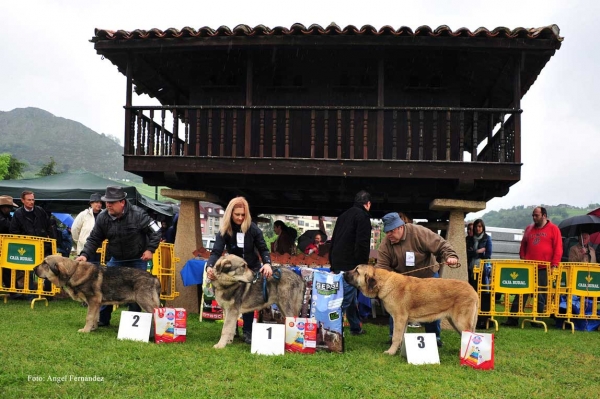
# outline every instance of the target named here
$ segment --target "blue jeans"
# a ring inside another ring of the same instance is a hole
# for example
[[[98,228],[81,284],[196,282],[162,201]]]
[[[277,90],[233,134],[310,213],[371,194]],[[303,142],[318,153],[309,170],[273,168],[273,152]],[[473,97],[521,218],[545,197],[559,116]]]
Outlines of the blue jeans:
[[[113,256],[107,263],[107,267],[130,267],[146,271],[148,262],[141,259],[136,259],[124,261],[117,261]],[[100,315],[99,320],[101,323],[108,324],[110,323],[111,316],[113,308],[113,305],[102,305],[100,311]],[[128,311],[140,312],[141,310],[140,306],[136,303],[131,303],[128,307]]]
[[[355,287],[350,285],[342,278],[344,293],[342,304],[342,312],[344,312],[349,323],[351,332],[359,332],[361,328],[357,305],[357,291]]]
[[[441,323],[440,319],[435,321],[426,323],[420,323],[425,329],[425,333],[435,333],[437,339],[440,340],[441,338]],[[389,336],[392,337],[393,335],[394,325],[392,316],[390,314],[389,321]],[[439,273],[435,272],[432,278],[439,278]]]

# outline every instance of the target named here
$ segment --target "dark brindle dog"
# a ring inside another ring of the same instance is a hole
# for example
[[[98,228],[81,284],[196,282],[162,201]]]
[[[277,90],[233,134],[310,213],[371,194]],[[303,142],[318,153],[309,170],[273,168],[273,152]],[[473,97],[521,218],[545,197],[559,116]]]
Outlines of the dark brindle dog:
[[[278,273],[274,268],[274,275],[267,279],[265,288],[263,284],[264,278],[260,275],[257,279],[255,274],[243,259],[235,255],[228,255],[219,259],[214,266],[215,279],[212,283],[215,289],[215,298],[224,311],[224,322],[220,340],[213,348],[223,348],[233,341],[239,314],[267,308],[273,304],[277,305],[284,317],[289,316],[298,316],[302,305],[305,284],[301,276],[288,268],[280,268]]]
[[[96,329],[101,305],[123,304],[136,302],[145,312],[152,312],[154,308],[160,307],[160,281],[154,276],[143,270],[127,267],[112,267],[106,268],[87,262],[80,262],[57,255],[46,256],[42,263],[34,268],[34,272],[38,277],[47,279],[64,290],[75,300],[87,303],[88,307],[85,326],[78,332],[89,332]]]

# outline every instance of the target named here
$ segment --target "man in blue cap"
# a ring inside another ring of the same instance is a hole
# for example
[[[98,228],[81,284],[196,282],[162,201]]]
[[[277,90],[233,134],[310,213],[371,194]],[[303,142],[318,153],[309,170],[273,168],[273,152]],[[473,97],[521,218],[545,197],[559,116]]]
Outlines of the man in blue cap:
[[[449,265],[454,265],[458,263],[458,256],[449,243],[439,235],[422,226],[413,224],[405,224],[396,212],[387,214],[382,218],[385,236],[378,249],[377,267],[419,278],[426,278],[439,277],[441,271],[438,262],[444,262]],[[440,320],[429,323],[422,323],[426,332],[436,334],[438,347],[442,347]],[[393,331],[393,320],[390,316],[390,338]]]

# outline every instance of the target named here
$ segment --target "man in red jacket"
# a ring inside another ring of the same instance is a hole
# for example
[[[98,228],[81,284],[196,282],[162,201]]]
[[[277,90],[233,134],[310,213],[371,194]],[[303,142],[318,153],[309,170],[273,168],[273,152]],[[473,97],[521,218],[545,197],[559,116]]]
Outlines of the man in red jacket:
[[[520,251],[520,258],[524,260],[533,260],[549,262],[553,270],[560,263],[563,250],[561,233],[558,227],[547,219],[547,212],[545,208],[538,206],[532,212],[533,223],[526,228],[521,242]],[[540,292],[548,290],[548,272],[545,265],[538,265],[538,284]],[[544,312],[546,304],[547,293],[538,293],[537,312]],[[519,296],[516,294],[511,307],[511,313],[518,313],[519,303]],[[510,317],[501,325],[510,326],[518,326],[518,319],[514,317]],[[527,303],[528,295],[524,293],[523,304]]]

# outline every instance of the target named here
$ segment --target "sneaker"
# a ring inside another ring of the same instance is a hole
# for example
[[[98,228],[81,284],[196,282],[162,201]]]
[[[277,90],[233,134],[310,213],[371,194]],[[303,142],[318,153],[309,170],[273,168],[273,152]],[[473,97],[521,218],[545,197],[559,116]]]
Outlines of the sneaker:
[[[366,334],[366,331],[365,330],[361,328],[359,331],[350,331],[351,335],[355,335],[356,336]]]
[[[443,341],[442,343],[441,339],[438,338],[437,341],[437,347],[440,348],[443,346]]]
[[[417,322],[413,322],[415,323],[410,323],[409,322],[408,327],[413,328],[418,328],[423,327]]]
[[[108,327],[110,326],[110,322],[99,321],[97,325],[99,327]]]
[[[387,345],[391,345],[392,343],[392,338],[390,337],[388,341],[386,343]]]
[[[246,344],[251,344],[252,340],[252,336],[251,332],[244,332],[243,335],[243,339]]]

